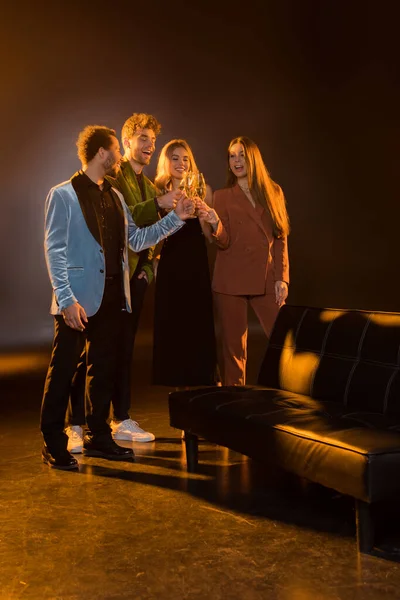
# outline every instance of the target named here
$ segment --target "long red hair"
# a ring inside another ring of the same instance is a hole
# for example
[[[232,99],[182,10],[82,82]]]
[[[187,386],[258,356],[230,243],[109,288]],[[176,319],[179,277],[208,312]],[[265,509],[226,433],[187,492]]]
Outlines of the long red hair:
[[[245,136],[240,136],[233,139],[230,143],[228,149],[228,174],[227,183],[228,187],[233,187],[237,182],[237,178],[229,167],[230,150],[234,144],[241,144],[244,149],[245,158],[247,169],[247,178],[251,194],[254,200],[269,211],[273,222],[274,233],[275,237],[279,238],[287,236],[290,231],[290,224],[283,192],[280,186],[272,180],[264,163],[258,146],[249,138]]]

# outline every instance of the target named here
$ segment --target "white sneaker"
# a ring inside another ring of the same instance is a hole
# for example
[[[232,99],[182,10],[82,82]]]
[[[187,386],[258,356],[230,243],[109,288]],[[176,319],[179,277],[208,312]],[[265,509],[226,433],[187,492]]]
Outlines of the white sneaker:
[[[82,427],[78,426],[68,426],[65,430],[65,432],[69,438],[67,448],[69,452],[73,454],[76,453],[82,453],[83,449],[83,432]]]
[[[154,434],[147,432],[140,427],[137,422],[130,419],[128,419],[121,422],[111,421],[110,425],[112,430],[112,437],[117,440],[121,440],[139,442],[148,442],[156,440]]]

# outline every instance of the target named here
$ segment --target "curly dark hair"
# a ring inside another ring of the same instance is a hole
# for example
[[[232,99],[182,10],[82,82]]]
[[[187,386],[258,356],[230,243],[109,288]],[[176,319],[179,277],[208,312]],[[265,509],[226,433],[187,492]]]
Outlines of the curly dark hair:
[[[86,166],[95,156],[101,147],[107,150],[111,146],[112,142],[111,137],[116,137],[116,131],[105,126],[93,125],[87,125],[80,133],[76,143],[78,151],[78,156],[84,166]]]
[[[137,129],[151,129],[157,137],[161,130],[161,126],[157,119],[152,115],[144,113],[135,113],[126,120],[122,128],[121,137],[123,141],[125,137],[126,138],[131,139]]]

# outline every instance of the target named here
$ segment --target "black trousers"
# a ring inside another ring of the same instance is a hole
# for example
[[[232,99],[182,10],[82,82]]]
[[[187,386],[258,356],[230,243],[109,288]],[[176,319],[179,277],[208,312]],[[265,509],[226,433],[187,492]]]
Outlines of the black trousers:
[[[45,382],[41,413],[41,429],[45,442],[51,453],[55,454],[67,448],[68,438],[64,432],[65,420],[72,380],[83,349],[86,355],[87,382],[86,386],[87,406],[86,422],[95,440],[107,442],[111,440],[111,432],[107,421],[116,378],[118,357],[117,350],[121,333],[122,305],[122,287],[121,278],[106,282],[102,304],[96,314],[89,318],[84,332],[80,332],[67,326],[62,316],[55,316],[55,331],[52,354]]]
[[[135,339],[145,295],[148,285],[145,278],[138,279],[137,275],[143,270],[141,268],[136,270],[130,281],[131,302],[132,312],[122,312],[122,329],[118,344],[118,359],[116,379],[111,401],[112,403],[114,420],[122,421],[130,418],[129,412],[131,403],[131,366]],[[72,383],[67,421],[68,425],[85,425],[85,403],[89,400],[85,399],[86,373],[86,358],[84,350],[80,358]]]

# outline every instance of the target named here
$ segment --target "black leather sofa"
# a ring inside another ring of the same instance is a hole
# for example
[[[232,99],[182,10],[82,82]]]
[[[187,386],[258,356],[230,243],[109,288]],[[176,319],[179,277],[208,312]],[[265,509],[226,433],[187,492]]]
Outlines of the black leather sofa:
[[[296,475],[350,496],[356,500],[357,534],[360,552],[370,552],[374,543],[374,525],[370,506],[378,501],[400,497],[400,314],[285,306],[281,310],[273,331],[262,365],[257,386],[205,388],[171,393],[169,397],[170,422],[172,426],[185,431],[188,470],[195,471],[198,458],[198,436],[266,463],[272,463]]]

